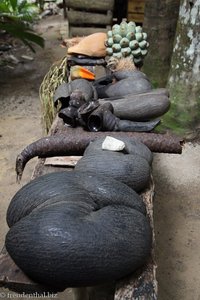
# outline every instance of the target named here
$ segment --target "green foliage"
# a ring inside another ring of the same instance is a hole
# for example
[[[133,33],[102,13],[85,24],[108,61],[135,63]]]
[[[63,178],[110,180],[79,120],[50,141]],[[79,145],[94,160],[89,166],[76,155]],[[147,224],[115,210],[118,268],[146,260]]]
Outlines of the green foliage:
[[[27,0],[1,0],[0,5],[0,17],[4,19],[19,20],[24,21],[31,22],[37,18],[39,11],[38,7],[37,6],[33,4],[27,3]]]
[[[28,0],[1,0],[0,5],[0,30],[4,30],[13,36],[20,39],[25,44],[35,53],[34,47],[33,49],[32,42],[44,48],[44,39],[36,34],[31,27],[31,23],[36,20],[38,16],[39,10],[37,6],[26,2]]]
[[[173,86],[171,85],[170,94],[171,106],[169,112],[163,116],[161,125],[159,126],[158,130],[163,131],[168,130],[173,132],[184,137],[186,137],[188,133],[195,130],[197,124],[199,124],[200,116],[200,100],[199,87],[192,83],[190,85],[180,81],[177,83],[173,82]]]

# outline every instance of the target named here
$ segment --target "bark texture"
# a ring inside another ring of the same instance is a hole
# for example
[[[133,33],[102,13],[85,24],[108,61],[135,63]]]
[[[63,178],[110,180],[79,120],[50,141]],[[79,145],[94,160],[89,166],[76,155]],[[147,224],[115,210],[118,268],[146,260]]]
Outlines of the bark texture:
[[[167,80],[170,67],[171,54],[172,54],[174,38],[175,34],[178,15],[179,7],[180,0],[146,0],[145,3],[144,18],[143,29],[148,35],[148,40],[150,44],[148,56],[145,58],[143,70],[148,76],[152,82],[155,87],[165,87]]]
[[[164,124],[171,129],[181,134],[185,134],[198,128],[200,115],[200,0],[195,0],[191,1],[185,0],[181,0],[181,2],[174,46],[168,83],[168,88],[170,92],[171,108],[168,114],[164,118]]]

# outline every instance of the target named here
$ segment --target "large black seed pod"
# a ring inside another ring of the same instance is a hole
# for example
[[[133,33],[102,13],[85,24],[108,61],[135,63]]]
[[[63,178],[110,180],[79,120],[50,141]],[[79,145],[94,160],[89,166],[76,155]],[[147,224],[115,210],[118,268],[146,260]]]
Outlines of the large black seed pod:
[[[115,280],[127,275],[144,264],[150,253],[151,245],[151,231],[149,223],[144,213],[144,207],[138,195],[124,184],[109,178],[93,174],[79,173],[74,172],[68,173],[62,172],[42,176],[25,186],[12,201],[9,209],[7,218],[11,227],[6,237],[6,247],[8,252],[19,267],[31,278],[37,282],[59,289],[71,286],[83,286],[94,285],[111,280]],[[68,186],[60,191],[61,186]],[[22,213],[19,208],[23,209],[24,204],[24,209]],[[48,193],[47,184],[50,191]]]
[[[24,186],[15,194],[10,203],[7,212],[7,222],[10,228],[11,227],[22,218],[30,214],[33,210],[37,210],[38,208],[61,200],[69,202],[73,199],[74,203],[79,195],[90,194],[97,203],[99,208],[105,205],[113,204],[113,203],[117,205],[122,203],[127,206],[130,206],[144,214],[145,212],[145,206],[138,194],[126,185],[105,176],[100,176],[96,174],[89,176],[82,172],[57,172],[36,178]],[[87,197],[83,202],[86,202]]]
[[[146,159],[149,164],[151,164],[153,159],[153,155],[152,153],[147,146],[142,143],[136,139],[131,139],[128,137],[121,137],[118,139],[122,141],[125,143],[125,147],[124,152],[128,154],[138,155]],[[101,153],[106,151],[102,150],[102,144],[105,139],[106,138],[98,138],[98,139],[90,143],[90,144],[86,149],[84,153],[84,155],[88,155],[96,153]]]
[[[98,89],[98,94],[99,98],[106,98],[106,97],[110,98],[115,97],[119,98],[130,94],[139,94],[151,91],[152,87],[152,86],[149,80],[145,74],[139,71],[134,70],[136,71],[119,71],[113,74],[113,76],[118,80],[114,83],[111,83],[106,86],[102,89]]]
[[[147,187],[150,177],[150,165],[152,161],[152,154],[150,150],[143,144],[135,140],[130,141],[130,139],[126,138],[119,139],[125,142],[125,147],[122,152],[118,152],[105,150],[102,149],[102,144],[104,139],[99,139],[91,143],[86,149],[82,158],[78,162],[75,168],[76,171],[95,172],[99,174],[113,178],[122,182],[126,184],[132,188],[136,191],[140,191]]]
[[[117,152],[109,151],[102,151],[102,153],[86,155],[80,159],[75,167],[75,171],[84,171],[89,173],[91,172],[110,177],[126,184],[132,188],[137,192],[142,190],[147,187],[150,179],[150,167],[148,163],[145,159],[138,155],[126,154]]]
[[[130,94],[120,98],[115,97],[111,98],[101,99],[99,100],[100,104],[103,104],[109,101],[112,105],[114,110],[114,115],[122,119],[136,121],[144,121],[152,119],[159,117],[163,115],[168,111],[170,107],[169,94],[167,90],[163,88],[155,89],[151,91],[139,94],[138,95]]]

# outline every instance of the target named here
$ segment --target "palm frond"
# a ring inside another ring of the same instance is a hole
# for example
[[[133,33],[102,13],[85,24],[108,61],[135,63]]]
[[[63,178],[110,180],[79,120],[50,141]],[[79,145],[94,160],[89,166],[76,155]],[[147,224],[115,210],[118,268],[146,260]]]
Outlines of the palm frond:
[[[31,28],[30,24],[35,20],[38,15],[39,11],[38,7],[36,5],[28,3],[27,0],[0,0],[0,30],[4,30],[13,36],[23,41],[23,43],[27,45],[31,50],[35,52],[34,47],[33,49],[32,43],[36,44],[43,48],[44,46],[44,39],[35,33]]]
[[[25,23],[21,22],[18,19],[17,21],[11,17],[10,20],[10,22],[5,23],[0,21],[0,29],[3,30],[4,30],[16,38],[17,38],[23,41],[31,50],[35,52],[35,51],[32,45],[30,44],[32,43],[36,44],[43,48],[44,48],[44,39],[38,35],[34,33],[32,29],[27,25]]]

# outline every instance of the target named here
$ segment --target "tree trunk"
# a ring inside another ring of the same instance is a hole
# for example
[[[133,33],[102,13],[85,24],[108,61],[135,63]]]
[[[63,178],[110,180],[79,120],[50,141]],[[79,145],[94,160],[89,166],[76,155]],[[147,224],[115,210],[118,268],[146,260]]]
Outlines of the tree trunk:
[[[149,52],[146,58],[145,58],[143,70],[148,76],[155,87],[165,87],[167,80],[170,67],[171,56],[173,48],[173,43],[175,34],[178,15],[180,0],[145,0],[144,20],[143,27],[144,31],[148,33],[148,40],[150,44]]]
[[[181,0],[179,15],[172,59],[168,82],[168,88],[170,92],[170,97],[172,105],[169,112],[164,119],[166,126],[181,134],[184,134],[195,130],[200,123],[200,0]]]

